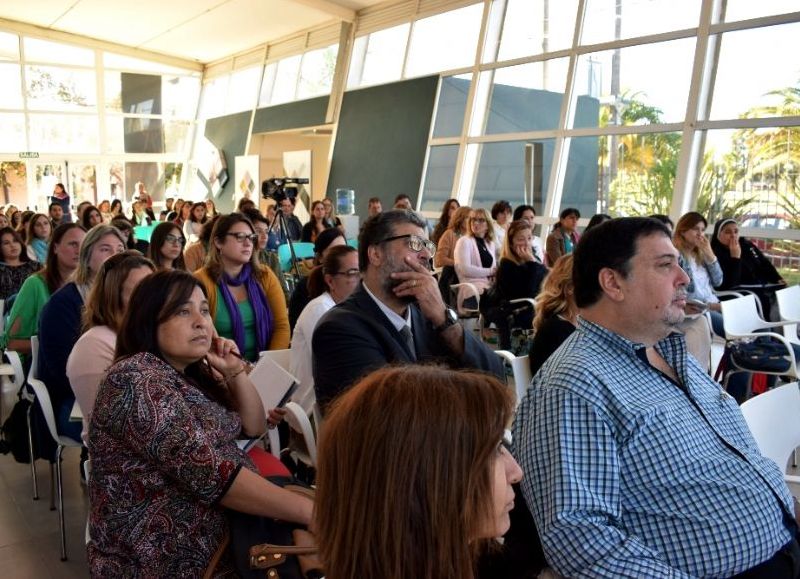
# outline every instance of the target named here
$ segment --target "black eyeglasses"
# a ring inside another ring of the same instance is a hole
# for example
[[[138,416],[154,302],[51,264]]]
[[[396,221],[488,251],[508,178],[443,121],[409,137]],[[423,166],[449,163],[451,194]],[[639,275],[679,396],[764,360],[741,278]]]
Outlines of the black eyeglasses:
[[[356,269],[348,269],[348,270],[337,272],[330,275],[337,276],[337,275],[344,276],[348,278],[354,278],[360,276],[360,270]]]
[[[186,239],[181,236],[177,236],[169,234],[164,237],[165,243],[178,244],[183,245],[186,243]]]
[[[236,241],[243,244],[248,239],[252,244],[256,244],[258,240],[258,234],[249,234],[241,232],[239,233],[228,233],[225,235],[235,237]]]
[[[395,240],[402,239],[406,239],[408,240],[407,244],[410,249],[415,252],[420,252],[424,247],[432,256],[436,250],[436,245],[431,241],[414,234],[393,236],[382,240],[380,243],[386,243]]]

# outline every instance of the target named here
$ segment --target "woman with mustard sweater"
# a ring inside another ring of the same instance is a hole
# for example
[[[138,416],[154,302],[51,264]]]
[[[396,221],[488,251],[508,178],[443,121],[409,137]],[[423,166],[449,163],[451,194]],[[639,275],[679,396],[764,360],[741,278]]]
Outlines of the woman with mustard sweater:
[[[260,265],[254,250],[257,236],[250,220],[242,214],[235,213],[219,218],[212,231],[206,265],[194,274],[204,286],[208,297],[209,313],[219,336],[234,340],[245,359],[255,362],[260,351],[289,348],[290,332],[285,297],[278,279],[271,270]]]

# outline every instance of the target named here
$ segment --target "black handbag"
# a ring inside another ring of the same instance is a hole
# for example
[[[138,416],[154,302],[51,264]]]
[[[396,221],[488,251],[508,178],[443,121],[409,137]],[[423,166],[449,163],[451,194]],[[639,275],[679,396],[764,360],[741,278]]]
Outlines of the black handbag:
[[[317,548],[312,534],[302,525],[279,520],[232,511],[228,514],[230,534],[230,551],[238,576],[247,579],[319,579],[323,577],[322,567],[316,557]],[[266,478],[271,482],[286,489],[313,498],[313,489],[291,477],[282,477],[276,476]]]
[[[791,366],[786,345],[782,342],[768,336],[763,336],[750,341],[742,341],[734,342],[730,347],[730,355],[735,365],[745,370],[778,373],[787,372]]]

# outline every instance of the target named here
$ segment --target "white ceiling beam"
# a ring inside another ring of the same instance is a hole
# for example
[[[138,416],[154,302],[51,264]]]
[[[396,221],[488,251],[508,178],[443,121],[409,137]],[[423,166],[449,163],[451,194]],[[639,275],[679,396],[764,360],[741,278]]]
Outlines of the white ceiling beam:
[[[49,40],[66,42],[78,44],[84,47],[105,50],[123,55],[157,62],[167,65],[200,72],[204,69],[202,64],[196,61],[152,51],[132,47],[98,39],[21,22],[0,18],[0,28],[20,34],[32,36]]]
[[[348,22],[354,22],[356,18],[356,12],[331,0],[290,0],[292,3],[306,6],[313,9],[318,10],[338,19]]]

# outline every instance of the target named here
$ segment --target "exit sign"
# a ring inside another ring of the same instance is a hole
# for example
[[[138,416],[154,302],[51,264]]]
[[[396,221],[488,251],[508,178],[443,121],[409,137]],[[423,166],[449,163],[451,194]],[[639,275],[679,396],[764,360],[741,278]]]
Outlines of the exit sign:
[[[19,158],[26,159],[34,159],[39,158],[39,154],[40,153],[36,152],[26,151],[28,152],[20,152],[19,154]]]

